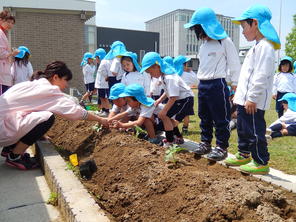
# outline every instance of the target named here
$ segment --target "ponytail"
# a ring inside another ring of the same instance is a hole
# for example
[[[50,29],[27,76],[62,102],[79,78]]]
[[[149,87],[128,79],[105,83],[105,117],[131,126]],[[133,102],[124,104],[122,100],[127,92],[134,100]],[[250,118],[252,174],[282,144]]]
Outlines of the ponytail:
[[[72,73],[70,69],[68,69],[68,68],[64,62],[60,61],[54,61],[46,66],[46,68],[43,73],[43,71],[38,71],[33,74],[31,78],[31,82],[32,81],[36,79],[45,78],[49,80],[50,79],[55,75],[59,75],[57,76],[60,78],[66,77],[64,78],[68,81],[72,79]]]

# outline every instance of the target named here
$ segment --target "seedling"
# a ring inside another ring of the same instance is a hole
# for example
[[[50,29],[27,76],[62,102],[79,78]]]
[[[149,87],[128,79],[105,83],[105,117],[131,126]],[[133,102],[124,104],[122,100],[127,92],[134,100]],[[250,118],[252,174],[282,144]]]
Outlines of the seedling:
[[[102,125],[97,124],[93,126],[92,125],[92,129],[96,132],[100,132],[102,129],[103,128]]]
[[[147,133],[147,131],[142,129],[141,127],[137,126],[135,126],[134,129],[135,129],[136,137],[142,139],[144,139],[146,137]]]
[[[178,146],[178,145],[175,144],[171,146],[166,150],[165,155],[165,161],[167,162],[171,162],[175,164],[178,160],[176,158],[175,154],[183,150],[187,150],[186,149]]]
[[[47,199],[47,204],[52,204],[50,205],[57,206],[58,204],[58,194],[54,192],[51,192],[48,201]]]

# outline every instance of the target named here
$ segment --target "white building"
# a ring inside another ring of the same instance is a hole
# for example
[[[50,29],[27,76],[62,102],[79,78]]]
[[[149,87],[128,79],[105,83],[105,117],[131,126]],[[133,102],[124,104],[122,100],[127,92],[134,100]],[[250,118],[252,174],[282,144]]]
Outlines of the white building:
[[[197,54],[200,43],[197,40],[194,32],[188,29],[184,29],[184,24],[188,23],[190,20],[194,10],[180,9],[176,10],[168,13],[145,22],[146,26],[146,31],[160,32],[160,52],[161,56],[170,56],[174,57],[180,55],[191,55],[193,58]],[[233,41],[237,49],[239,49],[239,27],[231,22],[231,17],[226,16],[217,14],[217,17],[221,24],[224,28],[227,33]]]

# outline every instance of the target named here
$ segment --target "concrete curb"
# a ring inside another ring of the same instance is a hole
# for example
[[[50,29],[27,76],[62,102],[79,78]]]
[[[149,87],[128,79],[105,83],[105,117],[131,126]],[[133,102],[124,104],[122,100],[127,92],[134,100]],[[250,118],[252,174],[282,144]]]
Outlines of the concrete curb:
[[[286,174],[281,171],[271,168],[270,167],[270,171],[268,175],[251,175],[261,180],[272,184],[283,188],[289,191],[290,192],[296,193],[296,176],[294,175],[290,175]],[[185,139],[185,143],[180,146],[183,147],[187,149],[191,152],[195,149],[193,148],[196,147],[198,143]],[[217,162],[222,165],[226,166],[224,162],[222,161]],[[229,153],[228,154],[229,157],[235,156],[233,154]],[[229,167],[237,170],[238,170],[238,167]]]
[[[53,145],[46,141],[38,141],[36,144],[36,153],[40,158],[41,163],[44,174],[50,188],[52,190],[58,194],[58,206],[63,216],[67,222],[109,222],[111,221],[107,216],[103,210],[98,206],[94,200],[74,174],[71,170],[66,170],[66,164],[65,162],[55,149]]]

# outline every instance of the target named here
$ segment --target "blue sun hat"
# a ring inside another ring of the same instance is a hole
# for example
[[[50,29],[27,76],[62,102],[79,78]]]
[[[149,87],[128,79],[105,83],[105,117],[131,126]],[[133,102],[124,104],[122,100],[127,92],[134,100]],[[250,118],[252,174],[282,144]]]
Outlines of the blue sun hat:
[[[281,62],[286,60],[290,62],[292,65],[293,59],[293,58],[289,56],[285,56],[283,57],[282,57],[280,61],[281,61]]]
[[[144,105],[149,107],[153,106],[153,105],[155,101],[151,98],[146,96],[145,93],[143,86],[142,86],[138,84],[133,84],[126,86],[124,92],[119,95],[120,98],[125,97],[134,97],[138,100],[137,101]]]
[[[89,59],[93,59],[93,54],[89,52],[86,52],[84,55],[81,63],[80,66],[83,66],[87,64],[87,60]]]
[[[106,55],[106,51],[102,48],[100,48],[96,50],[94,54],[94,58],[99,57],[100,60],[103,60]]]
[[[163,59],[163,61],[169,64],[169,65],[174,66],[173,59],[171,56],[165,56]]]
[[[209,37],[212,39],[216,40],[220,40],[225,38],[228,37],[228,36],[220,23],[217,19],[215,12],[210,8],[206,7],[204,7],[197,9],[193,14],[190,21],[190,22],[184,25],[184,28],[190,28],[198,24],[200,24],[207,35]]]
[[[137,61],[137,54],[132,52],[124,52],[126,53],[120,54],[120,56],[124,56],[129,57],[131,58],[135,67],[138,72],[142,71],[141,70],[141,68]]]
[[[176,74],[176,70],[170,65],[162,60],[159,54],[155,52],[149,52],[145,54],[142,60],[142,68],[140,72],[142,73],[153,65],[155,64],[159,65],[162,73],[167,74]]]
[[[184,63],[185,63],[191,60],[191,58],[186,58],[185,56],[181,55],[177,56],[173,61],[174,67],[178,75],[181,76],[183,74],[184,70]]]
[[[288,102],[288,108],[293,111],[296,112],[296,94],[294,93],[286,93],[282,98],[277,101],[284,101],[284,100]]]
[[[125,53],[127,51],[125,46],[123,42],[120,41],[116,41],[112,43],[110,51],[109,51],[105,57],[106,58],[104,59],[111,60],[117,56],[119,56],[121,54]]]
[[[296,74],[296,62],[295,60],[293,65],[294,69],[294,73]]]
[[[23,59],[26,53],[31,54],[29,49],[25,46],[20,46],[18,47],[19,53],[14,57],[22,59],[22,57]]]
[[[250,7],[245,11],[243,13],[240,17],[235,17],[237,18],[232,19],[232,22],[236,24],[240,24],[241,21],[248,19],[256,19],[258,22],[258,28],[261,33],[265,38],[271,42],[274,47],[274,49],[280,49],[281,45],[280,40],[276,31],[272,24],[270,22],[272,15],[271,11],[266,6],[258,4],[257,4]]]
[[[115,100],[119,98],[119,95],[123,93],[125,89],[126,86],[122,83],[117,83],[113,85],[110,90],[110,94],[109,99],[111,100]]]

